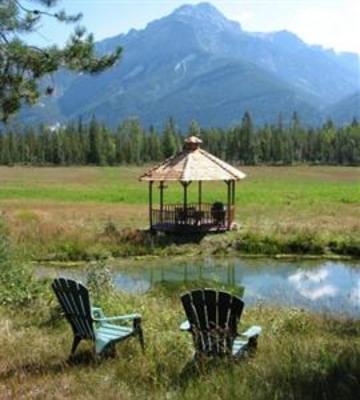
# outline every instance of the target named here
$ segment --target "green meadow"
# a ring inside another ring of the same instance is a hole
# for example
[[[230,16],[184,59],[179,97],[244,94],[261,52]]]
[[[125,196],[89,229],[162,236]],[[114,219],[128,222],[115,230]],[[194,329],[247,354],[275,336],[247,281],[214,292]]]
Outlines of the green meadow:
[[[70,202],[121,203],[138,205],[147,204],[147,185],[138,179],[150,166],[142,167],[72,167],[46,168],[24,167],[0,167],[0,199],[37,200],[60,202]],[[238,215],[246,216],[246,211],[252,206],[272,207],[274,206],[291,207],[300,211],[313,207],[334,207],[344,204],[352,204],[359,205],[360,199],[360,169],[356,167],[318,167],[302,166],[300,167],[246,167],[240,168],[248,175],[246,179],[237,183],[237,205],[244,211]],[[222,182],[204,184],[204,199],[210,202],[226,198],[225,186]],[[174,183],[169,183],[165,195],[165,200],[171,203],[182,201],[181,185]],[[192,197],[196,201],[196,183],[189,187],[190,202]]]
[[[135,231],[148,227],[148,188],[146,183],[140,182],[139,178],[150,166],[138,167],[70,167],[64,168],[0,167],[0,208],[14,242],[20,244],[23,251],[36,258],[52,257],[72,260],[82,258],[153,254],[166,252],[167,245],[150,247],[138,246],[144,237],[143,233],[128,235],[129,230]],[[295,167],[240,167],[247,174],[247,178],[237,183],[236,200],[236,218],[238,230],[213,239],[216,243],[242,241],[236,249],[250,253],[276,254],[281,253],[307,253],[324,254],[334,252],[339,255],[358,255],[360,235],[360,169],[355,167],[299,166]],[[221,182],[203,184],[203,202],[226,201],[226,185]],[[182,202],[182,188],[177,182],[167,184],[164,197],[166,203]],[[189,202],[197,200],[197,186],[194,182],[189,189]],[[135,236],[137,241],[137,248],[131,248],[131,240]],[[154,203],[158,202],[158,192],[155,185]]]

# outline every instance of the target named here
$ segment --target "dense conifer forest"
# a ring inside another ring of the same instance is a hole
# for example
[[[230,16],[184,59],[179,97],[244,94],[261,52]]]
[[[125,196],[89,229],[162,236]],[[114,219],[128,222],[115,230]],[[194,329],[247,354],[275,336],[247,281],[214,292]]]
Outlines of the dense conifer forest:
[[[40,125],[36,128],[19,126],[0,130],[0,165],[24,164],[29,165],[99,165],[140,164],[160,161],[174,154],[182,148],[184,136],[197,135],[202,138],[204,148],[219,157],[236,164],[256,165],[260,164],[287,165],[303,163],[333,165],[360,165],[360,125],[355,118],[348,126],[336,127],[330,119],[318,128],[304,127],[294,112],[290,124],[284,124],[280,115],[277,124],[257,127],[247,111],[239,124],[228,129],[208,128],[201,128],[195,121],[191,122],[187,132],[178,131],[174,120],[170,118],[160,132],[153,127],[144,129],[138,119],[130,119],[123,122],[115,129],[109,128],[94,118],[86,125],[81,119],[56,128]]]

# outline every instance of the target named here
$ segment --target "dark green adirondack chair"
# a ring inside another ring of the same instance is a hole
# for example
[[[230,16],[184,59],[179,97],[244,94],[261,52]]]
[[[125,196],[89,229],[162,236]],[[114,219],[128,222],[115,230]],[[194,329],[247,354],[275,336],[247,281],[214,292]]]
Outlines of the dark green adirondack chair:
[[[237,329],[244,306],[243,300],[226,292],[209,289],[197,289],[185,294],[180,297],[188,320],[181,324],[180,330],[191,332],[193,339],[195,350],[195,356],[205,355],[206,356],[232,356],[237,357],[243,355],[249,350],[255,349],[257,345],[257,339],[261,332],[261,327],[257,326],[253,326],[243,333],[239,335]]]
[[[138,314],[133,314],[114,317],[106,317],[100,307],[91,307],[88,289],[79,282],[70,279],[62,278],[58,278],[53,281],[52,286],[66,317],[72,328],[74,336],[73,343],[71,350],[71,357],[75,352],[81,340],[90,340],[94,342],[94,350],[97,355],[103,354],[109,350],[113,350],[116,343],[133,336],[137,336],[140,342],[142,348],[144,348],[143,332],[141,326],[141,316]],[[132,326],[119,325],[112,323],[118,321],[123,322],[127,320],[133,321]]]

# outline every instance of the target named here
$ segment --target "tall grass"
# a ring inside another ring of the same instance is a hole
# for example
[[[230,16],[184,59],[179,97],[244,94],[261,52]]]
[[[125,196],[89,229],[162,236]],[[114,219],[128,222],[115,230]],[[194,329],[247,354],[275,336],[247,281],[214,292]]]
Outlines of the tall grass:
[[[47,261],[86,261],[106,259],[110,257],[159,256],[226,255],[253,254],[270,256],[281,255],[293,255],[300,256],[307,255],[332,257],[330,256],[360,257],[360,238],[357,234],[351,235],[331,234],[307,228],[290,227],[287,229],[274,227],[261,230],[252,228],[242,229],[236,232],[217,234],[184,236],[174,235],[153,235],[145,229],[124,228],[110,221],[106,222],[98,227],[90,229],[85,229],[80,226],[59,225],[46,223],[34,219],[17,227],[13,226],[8,222],[10,234],[18,252],[23,258]]]
[[[0,334],[0,398],[44,398],[161,399],[317,399],[357,399],[360,388],[360,322],[313,315],[302,311],[259,306],[254,308],[246,308],[241,323],[240,331],[252,324],[259,324],[264,328],[255,356],[235,362],[225,360],[204,362],[199,364],[192,363],[192,344],[190,335],[179,332],[178,327],[184,316],[176,291],[158,290],[139,296],[111,292],[108,286],[105,293],[98,287],[93,288],[92,298],[96,298],[108,315],[135,312],[142,313],[146,344],[146,350],[143,355],[136,340],[117,344],[118,357],[97,362],[92,359],[90,343],[83,343],[73,362],[67,361],[72,338],[70,327],[60,316],[55,298],[45,285],[45,293],[35,307],[26,307],[15,312],[0,308],[1,323]]]

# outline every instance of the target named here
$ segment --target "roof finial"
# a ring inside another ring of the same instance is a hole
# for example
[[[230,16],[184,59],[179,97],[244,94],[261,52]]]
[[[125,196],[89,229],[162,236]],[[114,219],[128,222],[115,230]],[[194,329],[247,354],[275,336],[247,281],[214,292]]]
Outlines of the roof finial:
[[[193,151],[199,148],[202,141],[201,139],[195,136],[190,136],[184,140],[184,149],[186,150]]]

